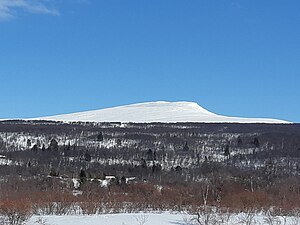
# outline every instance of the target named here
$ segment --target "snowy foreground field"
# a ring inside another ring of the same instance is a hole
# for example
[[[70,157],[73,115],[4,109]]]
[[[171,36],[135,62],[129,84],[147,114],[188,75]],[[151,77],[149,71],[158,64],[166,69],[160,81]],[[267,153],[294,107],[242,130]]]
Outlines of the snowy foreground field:
[[[245,214],[234,214],[212,215],[205,216],[197,222],[196,216],[187,215],[183,213],[127,213],[123,214],[109,214],[89,216],[80,216],[76,215],[62,216],[33,216],[25,225],[75,225],[73,224],[88,225],[200,225],[204,224],[211,225],[219,225],[224,224],[228,225],[241,224],[250,225],[254,224],[261,225],[296,225],[300,224],[299,218],[293,217],[287,217],[283,216],[273,217],[267,214],[263,214],[259,213],[255,215]]]
[[[50,216],[38,217],[34,216],[27,224],[30,225],[43,224],[54,225],[73,225],[77,224],[84,225],[144,225],[184,225],[183,216],[180,214],[172,214],[168,213],[158,214],[144,214],[110,214],[90,216]],[[37,221],[40,220],[40,223]]]

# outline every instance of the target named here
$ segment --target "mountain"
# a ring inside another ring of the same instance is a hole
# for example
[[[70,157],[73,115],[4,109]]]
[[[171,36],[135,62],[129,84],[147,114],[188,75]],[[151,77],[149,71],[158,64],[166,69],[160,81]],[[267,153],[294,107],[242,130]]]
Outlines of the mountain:
[[[197,104],[193,102],[173,102],[159,101],[157,102],[150,102],[127,105],[90,111],[59,115],[34,118],[34,120],[43,120],[62,121],[71,122],[75,121],[92,122],[132,122],[139,123],[162,122],[168,123],[175,122],[193,122],[216,123],[289,123],[289,122],[282,120],[263,118],[244,118],[223,116],[210,112]]]

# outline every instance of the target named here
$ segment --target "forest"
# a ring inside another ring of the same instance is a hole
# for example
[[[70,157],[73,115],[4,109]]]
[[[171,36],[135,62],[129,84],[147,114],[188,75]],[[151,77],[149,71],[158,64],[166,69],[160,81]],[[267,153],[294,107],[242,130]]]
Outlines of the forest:
[[[197,212],[201,209],[212,207],[233,212],[272,208],[280,213],[289,213],[298,209],[300,200],[300,124],[237,124],[173,123],[86,123],[78,122],[70,123],[43,121],[15,121],[0,121],[0,213],[27,217],[28,213],[54,215],[82,213],[86,214],[120,212],[134,212],[144,210],[167,210]]]

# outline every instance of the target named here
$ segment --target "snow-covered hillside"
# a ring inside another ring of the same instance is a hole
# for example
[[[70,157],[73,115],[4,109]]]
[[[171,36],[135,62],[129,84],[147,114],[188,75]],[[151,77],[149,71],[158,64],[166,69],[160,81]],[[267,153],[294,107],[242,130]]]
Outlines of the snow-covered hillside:
[[[151,102],[127,105],[97,110],[76,113],[60,115],[35,118],[33,119],[44,120],[65,121],[102,122],[133,122],[138,123],[161,122],[169,123],[172,122],[194,122],[217,123],[287,123],[287,121],[263,118],[244,118],[223,116],[212,113],[193,102],[171,102],[160,101],[156,102]]]

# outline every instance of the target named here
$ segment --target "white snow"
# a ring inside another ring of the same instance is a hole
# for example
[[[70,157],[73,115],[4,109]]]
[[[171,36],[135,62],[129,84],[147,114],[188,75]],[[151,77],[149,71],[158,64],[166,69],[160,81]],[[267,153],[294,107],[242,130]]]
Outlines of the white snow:
[[[74,188],[77,189],[81,188],[80,187],[80,183],[78,179],[73,178],[72,180]]]
[[[12,160],[0,158],[0,165],[13,165],[13,164]]]
[[[53,215],[47,216],[33,216],[25,225],[72,225],[76,224],[85,225],[158,225],[193,225],[200,224],[192,219],[196,217],[185,213],[172,213],[168,212],[160,213],[144,213],[122,213],[118,214],[88,215],[71,215],[57,216]],[[283,224],[290,225],[299,224],[300,220],[299,217],[287,216],[273,216],[269,217],[268,214],[257,213],[253,214],[237,213],[239,214],[209,214],[209,217],[203,215],[203,221],[208,218],[215,218],[216,223],[208,223],[211,224],[255,224],[259,225],[278,224]]]
[[[139,123],[162,122],[162,123],[179,122],[193,122],[216,123],[288,123],[287,121],[275,119],[261,118],[246,118],[222,116],[208,111],[194,102],[171,102],[160,101],[156,102],[148,102],[115,107],[97,110],[75,113],[61,115],[41,117],[39,118],[34,118],[34,120],[46,120],[70,122],[80,121],[85,122],[121,122],[125,123],[130,122]]]
[[[36,221],[40,218],[40,219],[44,220],[45,224],[54,225],[72,225],[76,224],[85,225],[134,225],[173,225],[175,224],[180,225],[184,225],[183,216],[180,214],[163,213],[159,214],[149,213],[143,214],[145,213],[138,213],[134,214],[126,213],[121,214],[109,214],[86,216],[88,215],[77,216],[79,215],[57,216],[46,216],[38,217],[40,216],[35,216],[31,218],[27,225],[37,225]],[[144,219],[145,223],[141,223]]]

